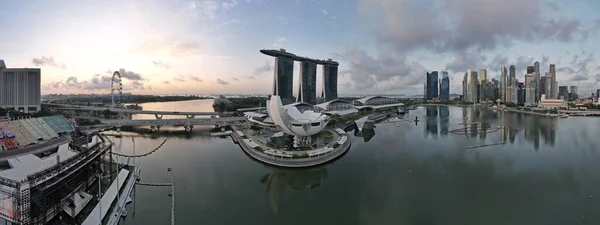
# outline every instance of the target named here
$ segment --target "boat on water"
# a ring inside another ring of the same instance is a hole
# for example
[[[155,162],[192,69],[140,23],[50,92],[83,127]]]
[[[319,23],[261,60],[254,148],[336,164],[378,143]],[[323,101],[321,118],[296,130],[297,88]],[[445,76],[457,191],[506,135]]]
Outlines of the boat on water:
[[[568,118],[568,115],[566,114],[562,114],[561,113],[560,118]]]

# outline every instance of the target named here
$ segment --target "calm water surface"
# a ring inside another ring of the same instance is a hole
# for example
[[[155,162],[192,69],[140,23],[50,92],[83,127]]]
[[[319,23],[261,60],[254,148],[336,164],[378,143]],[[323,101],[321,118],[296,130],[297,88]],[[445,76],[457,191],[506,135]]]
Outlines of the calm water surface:
[[[504,112],[497,113],[486,109],[451,107],[429,107],[411,111],[406,118],[418,117],[420,121],[417,125],[404,121],[376,125],[375,131],[367,131],[353,135],[353,145],[347,154],[333,163],[316,168],[292,170],[270,167],[252,160],[229,138],[215,138],[207,136],[209,127],[195,127],[192,136],[169,134],[155,139],[136,137],[136,153],[146,152],[158,145],[165,138],[169,138],[164,148],[141,160],[142,180],[146,182],[169,182],[166,167],[174,167],[176,188],[176,224],[284,224],[288,225],[325,224],[406,224],[425,225],[434,224],[465,225],[600,224],[600,157],[598,152],[600,141],[600,118],[588,117],[548,118]],[[123,224],[170,224],[170,205],[169,188],[137,186],[134,213],[134,203],[127,206],[128,215]],[[211,110],[212,100],[143,104],[145,109],[190,111]],[[131,138],[116,139],[115,151],[130,153],[132,149]],[[480,125],[469,125],[468,131],[477,130],[477,134],[462,135],[449,132],[476,122]],[[506,141],[506,144],[465,150],[465,147]]]

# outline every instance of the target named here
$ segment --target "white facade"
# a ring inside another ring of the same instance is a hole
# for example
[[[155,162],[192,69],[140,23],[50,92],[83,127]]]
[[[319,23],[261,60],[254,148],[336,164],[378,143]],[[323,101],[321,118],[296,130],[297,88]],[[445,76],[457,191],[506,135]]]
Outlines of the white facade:
[[[41,70],[38,68],[21,68],[17,69],[9,68],[5,68],[4,61],[0,60],[0,107],[21,111],[27,113],[41,111]]]
[[[325,128],[325,127],[330,119],[325,114],[319,113],[309,110],[301,112],[295,107],[284,107],[279,96],[273,95],[267,103],[267,111],[276,126],[284,132],[291,135],[303,137],[311,136],[318,133]]]

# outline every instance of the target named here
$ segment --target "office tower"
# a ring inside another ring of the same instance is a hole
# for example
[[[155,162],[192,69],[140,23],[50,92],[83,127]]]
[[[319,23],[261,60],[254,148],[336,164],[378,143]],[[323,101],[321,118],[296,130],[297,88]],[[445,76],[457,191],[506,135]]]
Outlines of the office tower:
[[[509,68],[509,74],[510,78],[509,78],[511,82],[510,83],[509,85],[512,86],[516,86],[516,69],[514,65],[511,65]]]
[[[526,72],[528,74],[533,74],[535,71],[535,67],[533,66],[528,66]]]
[[[466,101],[467,97],[467,72],[465,72],[462,83],[462,100],[465,101]]]
[[[486,99],[486,95],[485,95],[487,90],[486,88],[486,84],[487,84],[486,80],[479,80],[479,86],[478,91],[479,89],[478,96],[479,101],[485,101]],[[480,73],[479,79],[483,78],[482,77]]]
[[[499,81],[495,79],[492,79],[493,98],[494,101],[498,100],[500,98],[499,91]]]
[[[292,103],[293,95],[293,81],[294,59],[284,56],[276,56],[275,59],[275,70],[273,82],[274,82],[272,95],[276,95],[280,96],[283,104],[288,104]]]
[[[0,60],[0,108],[5,108],[28,113],[33,112],[37,112],[41,110],[41,69],[37,68],[7,68],[3,60]]]
[[[535,78],[533,74],[534,73],[527,73],[529,74],[525,75],[525,106],[534,106],[535,104],[535,99],[536,95],[535,90]]]
[[[570,86],[569,100],[574,101],[578,99],[578,93],[577,86]]]
[[[448,73],[447,71],[442,71],[441,74],[440,91],[440,101],[445,103],[449,101],[449,97],[450,83]]]
[[[427,89],[425,98],[428,100],[430,100],[435,99],[439,97],[438,86],[438,71],[432,71],[431,73],[427,72],[427,76],[426,83],[427,81],[426,87]]]
[[[597,89],[596,92],[596,97],[600,99],[600,89]]]
[[[569,95],[568,86],[559,86],[558,90],[558,95],[559,99],[569,100]]]
[[[552,79],[551,77],[543,77],[542,76],[541,81],[545,81],[542,85],[544,86],[541,86],[545,89],[545,93],[541,93],[544,94],[545,94],[546,99],[552,99]],[[541,98],[541,95],[540,96]]]
[[[338,66],[329,64],[324,64],[323,67],[323,81],[322,92],[321,96],[326,102],[338,99]]]
[[[556,77],[556,73],[555,64],[550,64],[549,72],[551,77],[551,95],[551,99],[557,99],[558,97],[558,90]]]
[[[525,87],[523,82],[519,82],[517,85],[518,92],[517,101],[517,105],[523,106],[525,102]]]
[[[485,69],[481,69],[479,73],[479,80],[482,81],[487,81],[487,70]]]
[[[507,73],[506,69],[504,65],[501,66],[500,79],[500,85],[499,89],[500,94],[500,98],[502,102],[506,102],[506,93],[508,82]]]
[[[317,64],[313,62],[301,61],[300,66],[299,77],[297,102],[302,102],[310,104],[316,104],[316,76]]]
[[[546,77],[541,77],[540,82],[540,94],[547,94],[546,91]]]
[[[469,70],[468,69],[467,76],[467,101],[470,102],[478,102],[478,88],[479,84],[477,74],[477,72]]]

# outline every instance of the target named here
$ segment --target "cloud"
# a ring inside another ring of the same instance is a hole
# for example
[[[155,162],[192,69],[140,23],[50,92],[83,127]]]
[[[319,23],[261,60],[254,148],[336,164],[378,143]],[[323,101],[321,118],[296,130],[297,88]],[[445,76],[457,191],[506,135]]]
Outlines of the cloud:
[[[65,81],[62,80],[57,82],[52,82],[45,87],[56,89],[66,89],[89,90],[105,90],[107,94],[111,91],[112,75],[105,75],[95,74],[88,80],[80,80],[79,78],[72,76],[68,77]],[[128,80],[123,82],[123,90],[145,90],[143,79],[138,80]],[[118,87],[118,84],[115,84],[115,87]]]
[[[359,10],[370,19],[381,21],[374,29],[381,46],[403,51],[422,49],[445,52],[463,51],[469,49],[478,50],[490,50],[500,46],[510,46],[516,41],[539,41],[544,40],[571,41],[582,29],[580,21],[568,18],[550,19],[543,17],[541,1],[537,0],[524,1],[520,0],[441,0],[424,4],[420,1],[406,0],[359,0]],[[439,13],[428,13],[425,17],[422,12],[441,12]]]
[[[239,81],[239,79],[235,77],[232,77],[232,80],[237,81]]]
[[[163,81],[163,84],[170,85],[170,82],[168,81]]]
[[[324,9],[321,9],[321,11],[324,15],[328,15],[328,11]]]
[[[277,37],[273,39],[272,47],[279,48],[283,48],[285,44],[285,42],[288,40],[284,37]]]
[[[262,75],[269,72],[273,71],[273,67],[270,62],[271,61],[267,61],[264,65],[255,69],[253,74],[256,75]]]
[[[225,80],[217,79],[217,84],[222,85],[229,85],[229,82],[223,81]]]
[[[477,70],[484,67],[483,62],[487,60],[487,56],[476,53],[463,51],[463,52],[456,53],[454,60],[447,64],[445,68],[446,70],[450,70],[456,73],[461,72],[465,72],[469,69],[473,70]]]
[[[584,81],[590,79],[586,76],[582,75],[577,75],[573,76],[568,80],[573,81]]]
[[[203,80],[196,76],[189,76],[190,79],[197,82],[203,82]]]
[[[135,80],[139,81],[143,80],[143,79],[140,74],[137,73],[132,71],[128,71],[122,68],[118,71],[122,78],[129,80]],[[111,72],[110,72],[111,74],[113,73]]]
[[[222,3],[222,7],[224,11],[226,11],[234,7],[238,4],[237,0],[233,0],[231,1],[223,1]]]
[[[176,77],[172,79],[176,81],[179,82],[186,82],[186,81],[183,75],[179,75]]]
[[[144,87],[144,83],[140,81],[135,80],[137,81],[133,81],[129,82],[127,86],[129,86],[133,88],[134,89],[145,90],[146,88]],[[148,89],[150,89],[151,91],[151,89],[150,85]]]
[[[348,70],[340,72],[349,76],[350,87],[354,90],[361,90],[374,89],[386,91],[389,90],[395,90],[403,88],[407,90],[411,88],[410,86],[419,84],[421,88],[425,77],[425,68],[417,62],[408,61],[404,55],[387,52],[380,53],[378,57],[373,57],[363,50],[357,47],[352,47],[339,54],[336,54],[336,57],[341,58],[348,66]]]
[[[32,63],[37,66],[41,66],[45,65],[50,66],[59,67],[63,69],[67,68],[65,64],[61,64],[56,62],[53,57],[42,57],[40,58],[34,58],[32,59]]]
[[[177,57],[181,57],[198,54],[201,47],[199,43],[195,41],[183,40],[171,40],[167,41],[157,40],[147,39],[149,40],[145,40],[132,51],[134,52],[141,53],[157,51],[163,51],[167,52],[170,56]]]
[[[246,78],[248,79],[255,80],[257,79],[253,76],[247,76]]]
[[[203,17],[209,20],[213,20],[216,18],[216,14],[219,8],[219,5],[217,1],[207,0],[203,0],[205,1],[191,1],[187,8],[190,10],[195,11],[199,11]]]
[[[171,68],[171,66],[169,64],[161,62],[162,61],[152,61],[151,63],[156,66],[159,67],[167,69]]]
[[[520,73],[517,71],[526,71],[527,67],[529,66],[533,66],[534,62],[534,58],[530,56],[520,56],[511,64],[515,65],[515,68],[518,75]],[[508,66],[507,67],[508,69]]]

